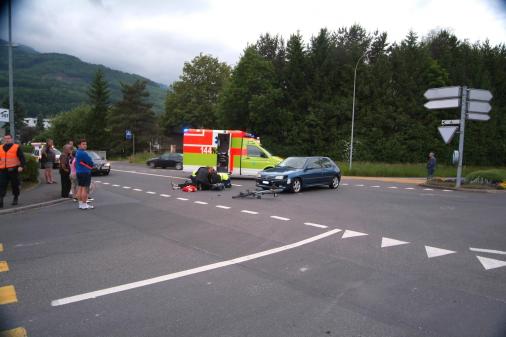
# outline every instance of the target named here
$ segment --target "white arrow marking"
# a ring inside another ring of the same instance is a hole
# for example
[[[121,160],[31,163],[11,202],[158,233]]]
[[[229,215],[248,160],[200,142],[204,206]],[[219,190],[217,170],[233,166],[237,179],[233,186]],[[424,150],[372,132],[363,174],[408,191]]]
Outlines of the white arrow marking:
[[[381,248],[394,246],[406,244],[409,244],[409,242],[402,241],[390,238],[382,237]]]
[[[498,254],[502,255],[506,255],[506,251],[492,250],[488,249],[474,248],[470,247],[469,249],[470,251],[486,253]]]
[[[478,259],[483,266],[486,270],[493,269],[506,266],[506,261],[503,261],[495,259],[479,256],[477,256]]]
[[[357,232],[358,231],[345,230],[345,231],[342,236],[343,240],[345,238],[349,238],[353,237],[369,235],[367,233]]]
[[[429,246],[425,246],[426,251],[428,258],[431,258],[445,255],[449,254],[456,253],[456,251],[454,251],[438,248]]]

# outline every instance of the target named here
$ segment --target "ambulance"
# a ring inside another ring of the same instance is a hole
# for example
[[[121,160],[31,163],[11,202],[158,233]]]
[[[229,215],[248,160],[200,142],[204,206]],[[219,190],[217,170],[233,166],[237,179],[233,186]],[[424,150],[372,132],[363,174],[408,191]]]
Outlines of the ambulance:
[[[260,140],[247,132],[236,130],[185,129],[183,137],[183,170],[186,172],[192,172],[200,167],[205,166],[216,167],[217,172],[224,172],[234,176],[256,176],[257,173],[265,169],[274,167],[283,160],[279,157],[273,156],[265,149],[260,145]]]

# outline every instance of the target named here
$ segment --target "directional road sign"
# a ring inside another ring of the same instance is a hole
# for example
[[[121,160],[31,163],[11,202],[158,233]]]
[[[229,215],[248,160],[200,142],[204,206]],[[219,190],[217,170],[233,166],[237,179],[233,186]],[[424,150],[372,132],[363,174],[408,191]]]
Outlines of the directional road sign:
[[[490,91],[486,90],[478,89],[470,89],[469,91],[469,95],[468,99],[470,100],[474,100],[485,101],[487,102],[491,100],[493,96]]]
[[[442,137],[445,143],[445,144],[449,144],[451,141],[455,133],[458,128],[457,126],[442,126],[437,128]]]
[[[456,119],[457,120],[442,120],[441,123],[442,126],[453,125],[460,125],[460,120]]]
[[[484,113],[488,114],[489,113],[491,109],[491,105],[487,102],[475,101],[469,101],[468,104],[467,111],[470,112]]]
[[[0,122],[3,122],[8,123],[9,121],[9,110],[7,109],[1,109],[0,107]]]
[[[125,133],[125,139],[128,140],[132,140],[132,134],[131,130],[126,130]]]
[[[453,87],[449,87],[433,88],[429,89],[424,93],[424,97],[429,100],[441,99],[452,98],[456,98],[460,97],[461,93],[461,87],[459,86],[455,86]]]
[[[427,102],[424,106],[428,109],[432,109],[430,110],[436,109],[457,108],[460,106],[460,100],[459,98],[455,98],[453,99],[449,99],[435,100]]]
[[[490,120],[490,116],[488,114],[472,113],[467,113],[466,115],[466,119],[470,120],[481,121],[486,121]]]

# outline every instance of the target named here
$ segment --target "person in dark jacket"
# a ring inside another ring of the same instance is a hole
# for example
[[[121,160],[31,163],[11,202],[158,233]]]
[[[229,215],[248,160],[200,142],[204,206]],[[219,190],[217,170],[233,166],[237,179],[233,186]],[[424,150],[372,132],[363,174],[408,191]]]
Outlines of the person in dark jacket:
[[[435,171],[436,165],[436,158],[434,152],[430,152],[428,157],[427,166],[428,175],[427,176],[427,180],[431,180],[433,177]]]
[[[6,194],[6,190],[9,182],[11,183],[12,191],[14,197],[11,205],[18,205],[18,198],[20,194],[20,180],[19,176],[26,164],[25,158],[21,148],[18,144],[13,143],[13,139],[10,134],[6,134],[3,138],[3,145],[0,146],[0,208],[3,208],[3,200]]]
[[[61,179],[61,198],[68,198],[71,188],[71,182],[70,177],[71,169],[70,165],[71,159],[71,153],[72,149],[71,145],[68,144],[63,147],[63,152],[59,159],[59,171]]]
[[[56,160],[56,153],[54,149],[54,144],[52,139],[47,139],[46,145],[43,148],[41,152],[41,161],[45,170],[44,174],[47,184],[56,184],[53,177],[53,171],[54,164]]]

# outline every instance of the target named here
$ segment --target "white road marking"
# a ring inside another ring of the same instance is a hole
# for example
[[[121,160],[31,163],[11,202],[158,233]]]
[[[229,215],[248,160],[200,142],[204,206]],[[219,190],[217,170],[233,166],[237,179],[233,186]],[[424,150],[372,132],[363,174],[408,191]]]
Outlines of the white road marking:
[[[456,251],[454,251],[438,248],[429,246],[425,246],[426,251],[428,258],[431,258],[445,255],[449,254],[456,253]]]
[[[253,214],[255,215],[259,213],[258,212],[246,210],[241,210],[242,213]]]
[[[229,209],[232,207],[221,205],[216,205],[217,208],[225,209]]]
[[[135,171],[127,170],[111,169],[111,171],[115,171],[120,172],[137,174],[142,175],[154,176],[167,178],[176,179],[180,179],[184,180],[188,179],[184,177],[170,176],[157,174],[147,173],[143,173]]]
[[[123,186],[124,189],[131,189],[131,187],[127,186]]]
[[[103,182],[104,185],[109,185],[111,183],[107,182]]]
[[[132,190],[137,191],[142,191],[142,189],[135,188]]]
[[[121,185],[115,184],[111,185],[114,187],[119,187]]]
[[[164,194],[160,194],[161,198],[162,197],[168,198],[172,196],[170,195]]]
[[[506,251],[492,250],[488,249],[474,248],[470,247],[469,250],[472,251],[477,252],[488,253],[495,254],[506,255]]]
[[[480,256],[476,256],[485,269],[486,270],[493,269],[506,266],[506,261],[503,261],[495,259]]]
[[[358,232],[349,230],[345,230],[345,231],[342,236],[343,240],[345,238],[349,238],[353,237],[369,235],[366,233]]]
[[[444,189],[442,190],[445,192],[452,192],[452,190]]]
[[[309,226],[320,228],[328,228],[328,226],[314,223],[309,222],[305,222],[307,223],[304,223],[304,225]]]
[[[433,191],[433,189],[429,188],[425,188],[422,190],[427,191]]]
[[[398,187],[394,186],[390,186],[387,188],[392,189],[398,189]]]
[[[357,184],[354,186],[359,187],[364,187],[364,184]]]
[[[407,190],[413,190],[416,188],[410,187],[407,187],[403,189]]]
[[[151,194],[152,195],[156,194],[156,192],[150,191],[146,191],[147,194]]]
[[[111,294],[129,290],[146,286],[171,280],[187,276],[212,270],[229,266],[245,262],[299,247],[325,238],[335,234],[340,230],[335,229],[307,239],[283,246],[245,256],[240,257],[195,268],[173,273],[160,276],[140,281],[125,284],[73,296],[54,300],[51,302],[51,306],[59,306],[95,298]]]
[[[101,183],[103,181],[95,180],[96,183]]]
[[[347,186],[350,184],[346,183],[342,183],[341,185],[343,186]]]
[[[291,219],[287,218],[278,216],[270,216],[270,218],[271,218],[284,221],[288,221]]]
[[[394,246],[400,245],[409,244],[409,242],[402,241],[390,238],[382,237],[381,248],[389,247]]]
[[[369,187],[375,188],[379,188],[382,186],[376,185],[372,186]]]
[[[194,201],[194,203],[203,205],[207,205],[208,203],[207,202],[199,201]]]
[[[179,197],[176,199],[183,201],[187,201],[190,199]]]
[[[232,186],[241,187],[244,185],[236,184],[231,184]]]

